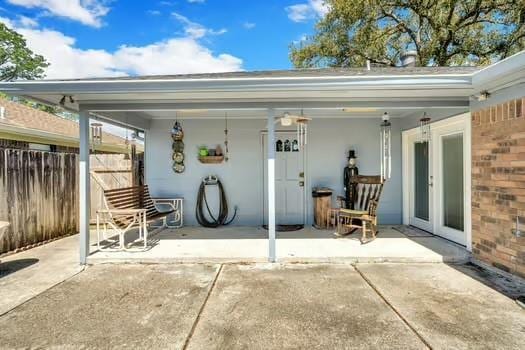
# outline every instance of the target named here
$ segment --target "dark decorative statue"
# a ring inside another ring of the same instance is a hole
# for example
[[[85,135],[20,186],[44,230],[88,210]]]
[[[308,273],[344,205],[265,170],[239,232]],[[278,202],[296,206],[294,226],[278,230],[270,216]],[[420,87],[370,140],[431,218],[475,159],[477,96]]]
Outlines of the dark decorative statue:
[[[354,209],[355,195],[355,185],[352,185],[350,181],[352,177],[358,175],[358,169],[356,165],[357,159],[356,155],[354,150],[349,150],[348,159],[348,164],[344,170],[344,181],[345,203],[345,209]]]

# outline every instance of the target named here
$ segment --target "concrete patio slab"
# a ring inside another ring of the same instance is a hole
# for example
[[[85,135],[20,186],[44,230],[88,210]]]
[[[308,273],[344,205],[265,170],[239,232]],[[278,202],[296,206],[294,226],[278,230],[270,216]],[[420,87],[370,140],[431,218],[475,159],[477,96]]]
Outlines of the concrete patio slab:
[[[114,266],[105,265],[91,267],[65,282],[49,290],[11,311],[0,318],[0,348],[44,348],[77,349],[85,348],[96,349],[127,349],[144,348],[153,349],[182,348],[216,275],[219,266],[201,265],[157,265],[153,266],[127,265]]]
[[[326,262],[335,263],[380,262],[423,262],[427,263],[446,262],[467,262],[470,256],[464,248],[438,237],[409,237],[387,226],[382,226],[378,238],[366,244],[361,244],[358,233],[339,238],[334,235],[334,230],[319,230],[309,227],[298,231],[277,233],[277,258],[279,262],[318,263]],[[257,227],[223,227],[216,229],[210,229],[199,227],[185,227],[177,230],[164,230],[150,239],[150,249],[141,252],[140,247],[131,251],[113,252],[106,251],[93,253],[88,259],[91,264],[112,262],[135,263],[174,263],[185,262],[216,263],[249,263],[266,262],[268,258],[268,248],[267,231]],[[130,233],[127,240],[132,241],[135,237]]]
[[[0,265],[0,315],[1,315],[24,302],[72,276],[81,271],[82,267],[79,265],[78,240],[78,235],[75,235],[54,241],[38,247],[2,258]]]
[[[525,311],[509,298],[467,275],[453,266],[441,264],[358,264],[357,268],[434,349],[522,349],[525,343]]]
[[[369,287],[351,265],[282,265],[258,264],[256,265],[225,265],[205,308],[189,344],[189,349],[329,349],[341,349],[345,348],[360,349],[420,349],[425,347],[413,332],[405,325],[382,299]]]

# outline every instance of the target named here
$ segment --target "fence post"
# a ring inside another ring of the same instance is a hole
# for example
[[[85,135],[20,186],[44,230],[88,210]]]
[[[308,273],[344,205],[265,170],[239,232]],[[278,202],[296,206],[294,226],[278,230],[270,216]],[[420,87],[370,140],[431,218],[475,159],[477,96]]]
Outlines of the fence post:
[[[80,106],[79,119],[79,133],[80,137],[79,164],[79,214],[80,242],[80,264],[84,266],[87,262],[87,257],[89,253],[90,217],[90,150],[89,139],[90,135],[89,112]]]

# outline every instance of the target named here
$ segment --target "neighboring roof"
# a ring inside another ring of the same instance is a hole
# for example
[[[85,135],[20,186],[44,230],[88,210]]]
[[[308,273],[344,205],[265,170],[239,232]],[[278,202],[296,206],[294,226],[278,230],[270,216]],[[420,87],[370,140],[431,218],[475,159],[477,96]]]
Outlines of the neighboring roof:
[[[396,76],[419,75],[445,75],[449,74],[458,75],[464,74],[468,75],[480,70],[482,68],[470,66],[458,66],[456,67],[373,67],[369,70],[365,68],[330,68],[308,69],[278,70],[229,72],[217,73],[181,74],[167,75],[126,76],[116,77],[110,77],[71,79],[49,80],[41,80],[45,81],[119,81],[124,80],[128,81],[157,80],[223,79],[244,78],[272,78],[307,77],[362,76]]]
[[[17,134],[17,139],[23,134],[36,137],[34,142],[39,143],[43,140],[47,140],[51,144],[55,144],[71,146],[78,146],[79,132],[79,125],[77,122],[70,120],[18,103],[1,98],[0,101],[0,106],[5,107],[4,118],[0,120],[0,138],[9,132],[9,129]],[[100,148],[110,151],[121,151],[125,149],[125,139],[103,131],[103,144]]]

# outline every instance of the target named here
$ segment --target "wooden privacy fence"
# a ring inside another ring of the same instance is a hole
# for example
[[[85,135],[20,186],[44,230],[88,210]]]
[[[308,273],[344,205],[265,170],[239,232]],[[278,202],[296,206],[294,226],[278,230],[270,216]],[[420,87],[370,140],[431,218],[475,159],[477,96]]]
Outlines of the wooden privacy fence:
[[[77,197],[78,155],[69,153],[55,153],[36,151],[9,149],[0,149],[0,220],[11,222],[9,226],[0,237],[0,253],[48,240],[61,236],[78,232],[78,202]]]
[[[7,221],[11,224],[0,237],[0,254],[23,247],[78,232],[79,203],[78,198],[78,155],[73,153],[60,153],[0,148],[0,221]],[[142,183],[142,154],[132,160],[124,160],[123,154],[97,154],[90,156],[91,171],[91,217],[94,221],[96,209],[103,208],[103,190],[134,186]]]
[[[91,218],[92,224],[96,219],[96,210],[104,207],[104,190],[121,188],[134,186],[134,174],[132,170],[132,161],[124,159],[124,155],[120,154],[95,154],[90,156],[91,182]]]

